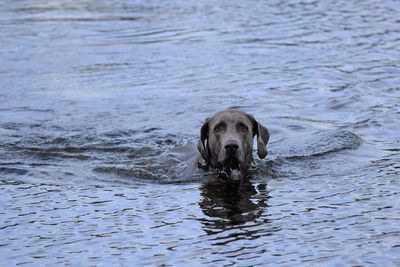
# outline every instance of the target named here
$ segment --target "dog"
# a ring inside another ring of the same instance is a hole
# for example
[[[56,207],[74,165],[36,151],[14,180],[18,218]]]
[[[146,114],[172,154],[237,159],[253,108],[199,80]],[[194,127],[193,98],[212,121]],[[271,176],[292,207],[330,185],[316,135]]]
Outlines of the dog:
[[[266,147],[270,137],[268,129],[262,125],[251,115],[239,110],[233,109],[228,109],[216,113],[211,117],[206,119],[200,130],[200,136],[197,147],[199,153],[203,163],[198,162],[198,167],[207,170],[212,169],[218,171],[219,176],[226,177],[239,178],[247,177],[253,158],[253,138],[257,135],[257,150],[258,156],[261,160],[266,157],[268,153]]]

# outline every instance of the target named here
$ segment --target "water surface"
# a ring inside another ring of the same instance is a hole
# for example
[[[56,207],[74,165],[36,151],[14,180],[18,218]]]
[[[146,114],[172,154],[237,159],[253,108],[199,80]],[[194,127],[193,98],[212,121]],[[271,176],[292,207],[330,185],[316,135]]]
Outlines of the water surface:
[[[0,140],[0,253],[2,262],[12,265],[154,265],[264,266],[268,263],[274,265],[400,265],[399,193],[400,153],[400,20],[400,4],[396,1],[268,1],[223,1],[219,2],[173,1],[41,1],[24,0],[0,3]],[[190,146],[197,143],[199,130],[205,118],[226,107],[239,108],[254,115],[270,131],[269,156],[264,160],[256,160],[257,168],[249,181],[226,183],[198,170],[191,172],[185,160]]]

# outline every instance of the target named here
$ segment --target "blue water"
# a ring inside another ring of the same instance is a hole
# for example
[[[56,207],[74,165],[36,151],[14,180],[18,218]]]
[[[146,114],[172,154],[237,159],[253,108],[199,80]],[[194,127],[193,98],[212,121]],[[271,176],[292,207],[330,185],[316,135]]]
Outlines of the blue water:
[[[21,0],[0,3],[0,250],[2,265],[48,266],[67,265],[175,266],[179,265],[234,266],[296,265],[311,266],[400,266],[400,211],[399,206],[400,174],[400,2],[396,1],[172,1],[43,1]],[[254,115],[271,133],[268,158],[257,161],[250,181],[225,182],[214,179],[213,174],[191,169],[185,158],[192,145],[197,143],[200,128],[205,118],[226,107],[239,108]]]

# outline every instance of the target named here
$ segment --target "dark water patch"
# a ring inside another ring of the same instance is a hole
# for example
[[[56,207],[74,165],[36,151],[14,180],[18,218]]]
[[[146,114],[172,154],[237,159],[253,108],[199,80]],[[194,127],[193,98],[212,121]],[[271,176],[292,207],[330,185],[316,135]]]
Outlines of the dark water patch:
[[[114,138],[128,137],[133,136],[139,133],[141,131],[137,130],[130,129],[128,130],[123,130],[119,129],[114,131],[108,132],[107,132],[103,134],[105,137]]]
[[[4,173],[5,174],[9,174],[24,175],[28,173],[28,171],[23,169],[14,168],[4,167],[0,167],[0,172]]]
[[[268,191],[265,184],[261,184],[254,186],[250,181],[238,182],[226,182],[215,180],[203,184],[201,188],[202,201],[199,202],[199,206],[210,219],[202,222],[209,230],[208,234],[215,234],[222,228],[230,226],[241,225],[251,222],[260,217],[268,205]],[[248,233],[250,237],[253,234]],[[251,226],[246,227],[251,228]]]
[[[80,154],[82,155],[76,154],[82,152],[82,150],[76,151],[79,149],[69,148],[65,148],[61,149],[55,148],[48,148],[48,149],[36,147],[18,147],[16,146],[12,148],[18,151],[22,151],[27,155],[29,154],[37,156],[45,159],[56,158],[67,158],[83,160],[87,160],[92,159],[91,157],[84,155]]]
[[[3,129],[10,130],[17,130],[26,126],[25,125],[24,123],[16,123],[10,122],[8,123],[2,123],[1,126]]]
[[[150,133],[155,131],[160,130],[160,128],[152,127],[154,128],[149,128],[142,131],[145,133]]]
[[[97,167],[93,170],[96,172],[107,174],[110,176],[115,176],[115,175],[133,179],[144,180],[149,182],[162,180],[162,174],[160,177],[160,174],[151,172],[151,170],[147,170],[143,168],[138,168],[132,169],[116,167]]]

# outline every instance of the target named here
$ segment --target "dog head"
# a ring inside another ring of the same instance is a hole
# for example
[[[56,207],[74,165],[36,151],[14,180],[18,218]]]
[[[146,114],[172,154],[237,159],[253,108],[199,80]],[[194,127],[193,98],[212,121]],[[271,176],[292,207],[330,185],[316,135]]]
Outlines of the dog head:
[[[198,149],[202,157],[211,167],[226,171],[230,175],[231,171],[236,169],[242,173],[248,170],[253,159],[252,153],[253,151],[253,138],[257,135],[257,149],[259,158],[265,158],[267,154],[266,146],[269,139],[269,131],[257,121],[253,116],[238,110],[229,109],[217,113],[212,117],[207,119],[201,128],[200,137],[198,144]]]

